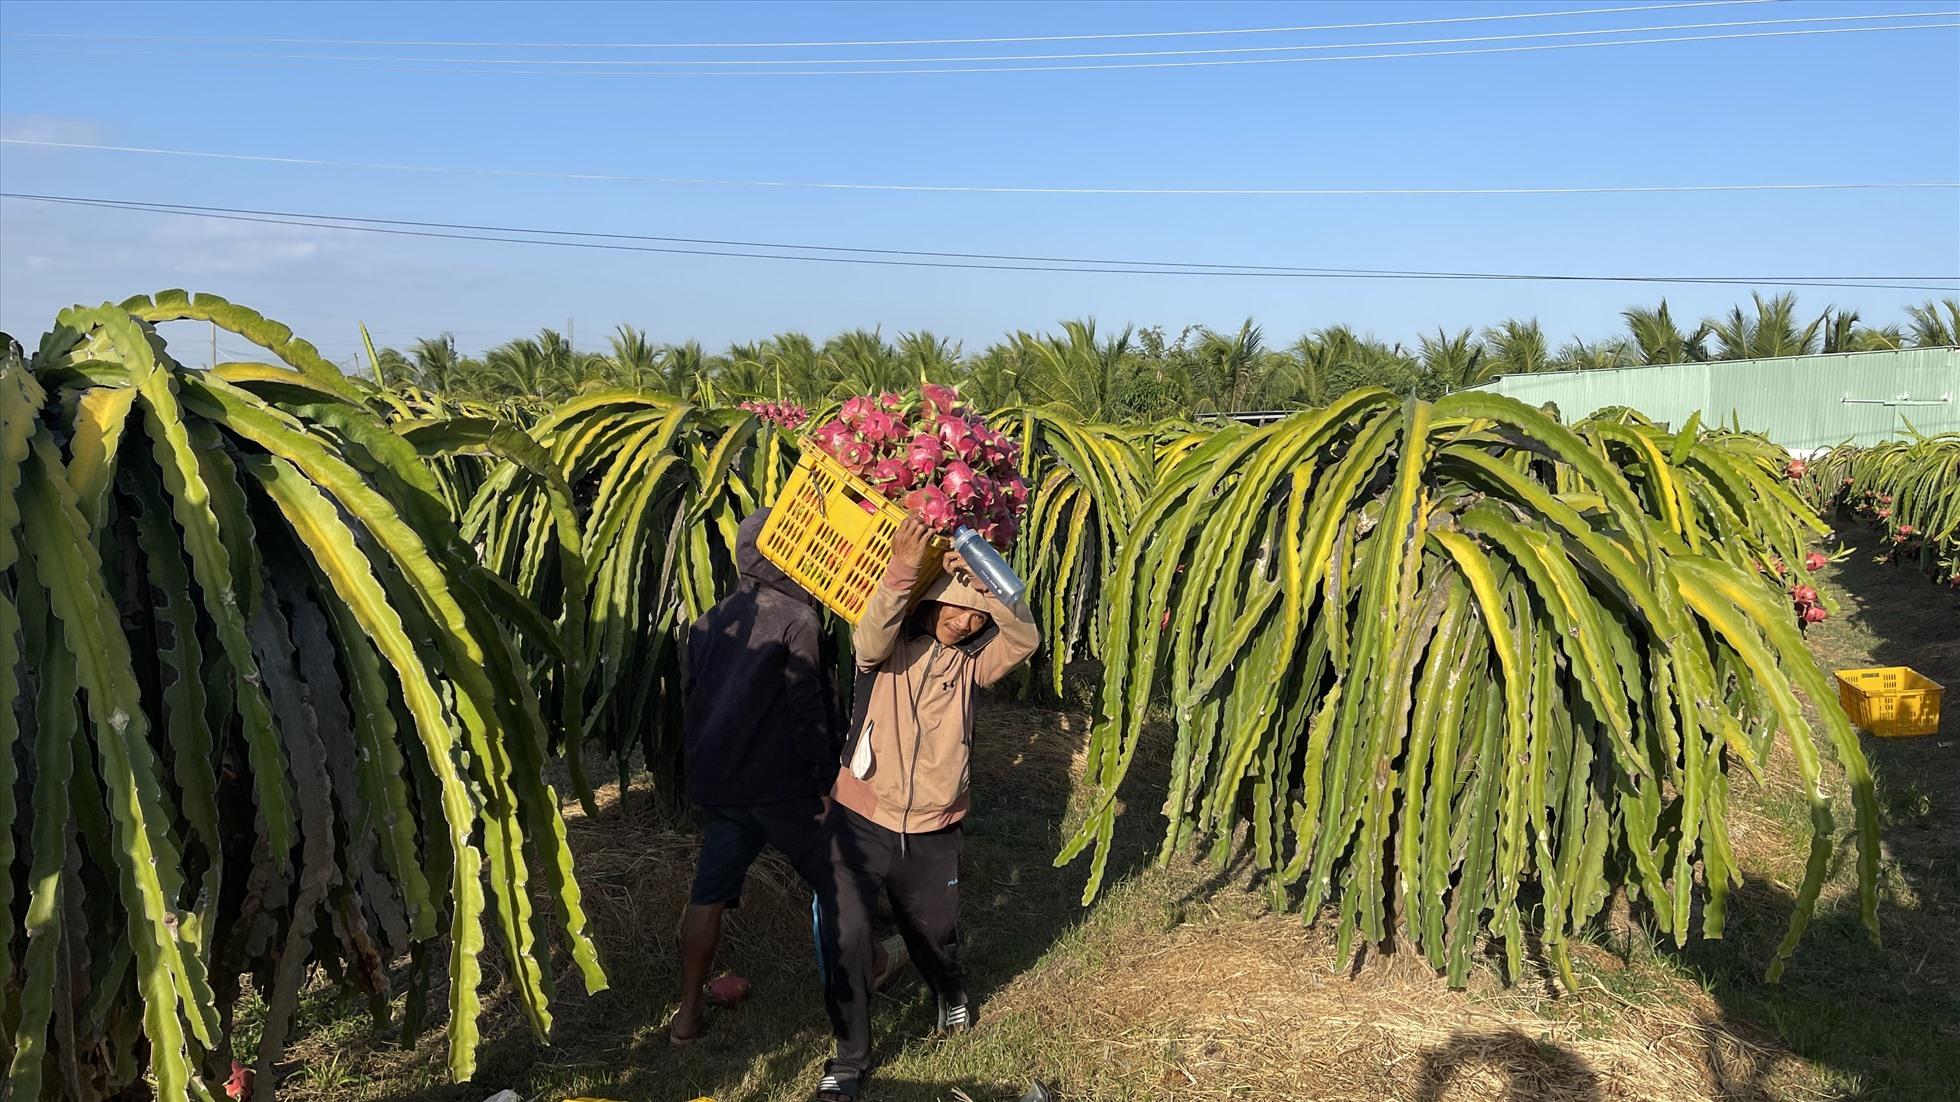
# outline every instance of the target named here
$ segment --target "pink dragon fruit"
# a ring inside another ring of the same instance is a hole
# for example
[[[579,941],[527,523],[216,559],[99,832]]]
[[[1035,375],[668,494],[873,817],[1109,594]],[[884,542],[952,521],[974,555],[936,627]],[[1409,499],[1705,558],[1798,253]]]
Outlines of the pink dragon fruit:
[[[974,479],[975,498],[970,511],[977,515],[992,513],[1000,504],[998,483],[984,474],[976,472]]]
[[[895,442],[905,435],[905,427],[886,411],[873,409],[864,416],[857,426],[860,436],[875,448]]]
[[[783,401],[744,401],[738,405],[743,410],[756,414],[762,421],[793,431],[809,420],[809,411],[798,403]]]
[[[949,414],[942,414],[935,420],[934,431],[946,448],[962,458],[971,458],[977,453],[978,444],[972,433],[970,423],[963,418]]]
[[[913,471],[904,461],[894,458],[887,458],[877,462],[873,467],[868,480],[888,497],[895,497],[912,488],[915,483]]]
[[[959,399],[956,389],[936,384],[926,384],[920,389],[927,413],[934,416],[953,414],[959,408]]]
[[[962,525],[972,527],[1000,548],[1010,545],[1018,530],[1018,514],[1026,509],[1029,489],[1017,470],[1020,445],[963,408],[955,388],[925,383],[915,397],[891,392],[846,400],[838,417],[810,434],[810,443],[868,482],[883,495],[921,513],[942,534]],[[763,416],[787,411],[787,403],[763,403],[754,411]]]
[[[1011,546],[1018,532],[1018,526],[1011,514],[997,513],[990,516],[977,530],[987,542],[998,548]]]
[[[853,473],[862,476],[868,471],[875,457],[871,445],[861,440],[852,440],[843,445],[837,456],[838,460]]]
[[[812,440],[821,450],[834,457],[841,457],[844,446],[851,441],[852,431],[840,420],[833,420],[815,431],[812,435]]]
[[[903,502],[908,510],[920,513],[931,527],[942,532],[950,530],[954,526],[955,515],[951,502],[939,487],[927,485],[908,493]]]
[[[868,398],[859,397],[850,399],[844,403],[840,413],[841,421],[855,429],[860,426],[867,415],[877,410],[876,405]]]
[[[1822,606],[1809,606],[1803,610],[1801,618],[1804,624],[1814,624],[1828,619],[1829,614]]]
[[[926,435],[917,435],[911,439],[905,461],[920,482],[926,480],[938,469],[945,457],[945,448],[936,436]]]
[[[964,507],[974,504],[978,499],[978,489],[975,483],[975,473],[969,464],[960,460],[954,460],[946,465],[940,484],[946,494],[954,504]]]
[[[1821,553],[1813,551],[1806,555],[1805,564],[1806,569],[1813,572],[1822,568],[1828,561],[1827,557]]]
[[[1012,512],[1019,513],[1025,509],[1027,502],[1027,487],[1025,482],[1017,475],[1001,483],[1001,495]]]

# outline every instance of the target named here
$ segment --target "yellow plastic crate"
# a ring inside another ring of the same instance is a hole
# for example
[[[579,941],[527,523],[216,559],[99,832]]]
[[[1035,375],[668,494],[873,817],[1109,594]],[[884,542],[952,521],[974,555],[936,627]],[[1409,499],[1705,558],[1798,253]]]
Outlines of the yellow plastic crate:
[[[756,542],[760,552],[847,622],[856,624],[882,577],[891,554],[892,537],[905,518],[906,511],[807,441],[801,458],[784,485]],[[915,598],[940,573],[939,556],[930,556],[913,592]]]
[[[1907,667],[1877,667],[1836,671],[1840,702],[1854,725],[1881,737],[1900,737],[1933,734],[1939,729],[1943,686]]]

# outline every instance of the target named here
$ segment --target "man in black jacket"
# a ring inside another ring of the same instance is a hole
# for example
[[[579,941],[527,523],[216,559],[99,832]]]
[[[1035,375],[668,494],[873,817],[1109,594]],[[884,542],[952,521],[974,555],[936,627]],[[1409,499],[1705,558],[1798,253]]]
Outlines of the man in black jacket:
[[[825,819],[841,749],[841,728],[817,600],[761,555],[755,544],[768,512],[765,508],[741,522],[736,547],[739,586],[690,627],[689,679],[684,708],[686,794],[700,808],[706,826],[695,879],[681,927],[683,999],[669,1028],[671,1041],[682,1045],[699,1037],[705,1020],[705,984],[713,964],[725,910],[738,905],[747,870],[766,844],[778,849],[819,896],[835,890]]]

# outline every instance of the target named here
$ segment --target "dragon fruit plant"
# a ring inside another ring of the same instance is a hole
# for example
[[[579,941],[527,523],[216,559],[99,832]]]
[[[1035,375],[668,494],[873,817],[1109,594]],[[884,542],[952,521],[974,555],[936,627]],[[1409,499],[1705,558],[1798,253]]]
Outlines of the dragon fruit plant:
[[[784,401],[745,401],[738,404],[740,409],[755,414],[763,421],[777,426],[787,431],[795,431],[810,420],[810,411],[799,403]]]
[[[915,396],[892,393],[854,398],[844,403],[838,417],[813,431],[810,442],[891,500],[921,514],[934,530],[947,535],[960,526],[971,527],[996,548],[1010,548],[1018,531],[1018,518],[1027,505],[1027,486],[1019,474],[1020,444],[987,426],[980,416],[963,405],[955,388],[926,383]]]

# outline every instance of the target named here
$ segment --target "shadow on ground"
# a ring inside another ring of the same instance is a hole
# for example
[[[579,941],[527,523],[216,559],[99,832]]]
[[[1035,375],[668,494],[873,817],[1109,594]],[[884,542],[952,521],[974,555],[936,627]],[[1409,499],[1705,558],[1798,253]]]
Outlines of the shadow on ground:
[[[1419,1060],[1411,1102],[1442,1102],[1453,1082],[1467,1075],[1497,1073],[1503,1081],[1501,1098],[1506,1102],[1603,1102],[1598,1076],[1582,1058],[1556,1043],[1530,1037],[1517,1029],[1488,1032],[1464,1032],[1452,1036],[1448,1042],[1425,1052]]]
[[[346,1038],[351,1066],[392,1065],[372,1093],[357,1086],[296,1083],[302,1096],[321,1098],[400,1098],[412,1102],[475,1102],[506,1087],[526,1099],[585,1095],[636,1102],[681,1102],[707,1096],[722,1102],[801,1097],[812,1088],[830,1046],[809,933],[809,894],[782,863],[769,857],[756,865],[741,909],[732,911],[719,966],[750,978],[754,990],[745,1005],[718,1013],[703,1040],[675,1049],[664,1032],[678,993],[676,925],[690,882],[695,836],[660,811],[644,788],[604,806],[594,820],[568,815],[581,885],[612,988],[589,998],[576,988],[576,970],[561,967],[553,1047],[537,1045],[504,990],[487,991],[477,1074],[469,1085],[442,1082],[440,1017],[423,1037],[427,1055],[410,1056],[366,1036]],[[988,998],[1027,969],[1085,916],[1079,902],[1087,864],[1057,870],[1051,865],[1069,821],[1074,765],[1088,727],[1077,716],[994,697],[982,706],[977,724],[973,811],[968,821],[962,884],[965,958],[984,1022]],[[873,1077],[879,1100],[943,1102],[958,1088],[976,1102],[1018,1098],[1044,1070],[1032,1066],[1004,1081],[966,1073],[954,1043],[927,1040],[934,1011],[922,983],[909,970],[875,1012],[873,1045],[881,1062],[908,1056],[907,1069]],[[1108,881],[1114,886],[1142,869],[1161,820],[1137,813],[1120,818]],[[1163,796],[1140,777],[1129,800],[1138,807],[1152,808]],[[917,1055],[943,1047],[930,1078],[916,1075]],[[318,1037],[305,1062],[317,1067],[323,1055]]]

